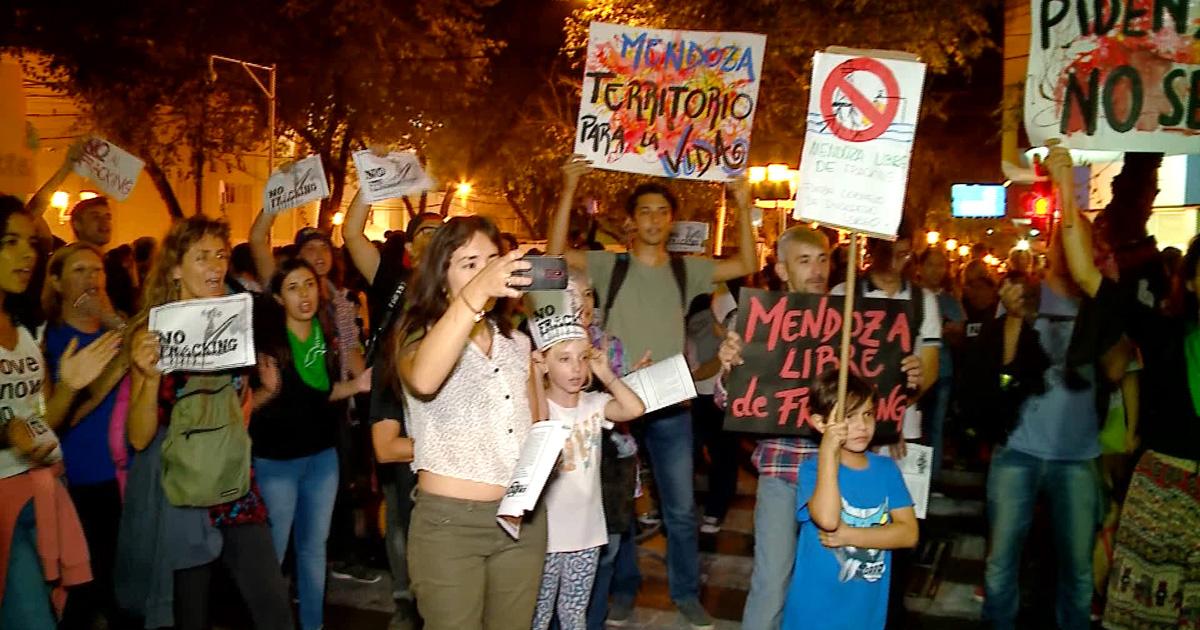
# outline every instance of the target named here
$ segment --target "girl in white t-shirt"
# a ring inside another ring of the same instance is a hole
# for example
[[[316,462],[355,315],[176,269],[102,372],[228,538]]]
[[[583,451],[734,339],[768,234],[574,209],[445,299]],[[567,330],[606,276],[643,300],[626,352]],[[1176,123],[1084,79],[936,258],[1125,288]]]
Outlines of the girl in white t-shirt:
[[[610,421],[624,422],[644,415],[644,405],[638,396],[612,372],[605,350],[593,348],[583,328],[578,328],[578,334],[535,353],[535,363],[547,382],[546,391],[551,419],[565,422],[572,426],[572,432],[564,447],[558,472],[549,485],[545,496],[548,524],[547,554],[533,624],[534,630],[547,629],[556,611],[562,630],[583,629],[586,625],[586,614],[601,548],[609,540],[601,500],[600,465],[602,427]],[[584,392],[594,374],[610,393]]]

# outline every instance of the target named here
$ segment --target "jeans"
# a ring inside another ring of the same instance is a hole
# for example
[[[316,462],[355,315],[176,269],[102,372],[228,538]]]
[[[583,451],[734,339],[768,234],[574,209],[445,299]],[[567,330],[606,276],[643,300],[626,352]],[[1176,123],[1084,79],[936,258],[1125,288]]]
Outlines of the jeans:
[[[17,518],[11,543],[4,591],[0,596],[0,628],[18,628],[30,630],[54,630],[57,622],[51,603],[49,586],[45,579],[36,545],[36,522],[33,502],[31,499],[22,509]]]
[[[671,407],[647,416],[644,422],[644,440],[653,469],[667,541],[667,571],[670,598],[676,602],[699,599],[699,572],[698,528],[695,510],[692,419],[686,407]]]
[[[629,531],[624,534],[609,534],[608,544],[601,551],[587,616],[587,626],[589,630],[603,630],[608,612],[609,596],[632,607],[641,584],[641,576],[637,561],[637,547],[635,541],[636,523],[633,523]]]
[[[326,548],[338,485],[338,458],[336,449],[330,448],[313,455],[287,460],[254,458],[257,480],[270,517],[272,542],[277,559],[282,563],[294,525],[295,539],[295,566],[297,589],[299,596],[301,627],[305,630],[317,629],[322,625],[326,574]]]
[[[702,448],[707,450],[710,461],[708,468],[708,492],[704,507],[705,516],[714,517],[723,520],[736,493],[737,488],[739,439],[737,434],[723,431],[724,412],[722,408],[716,406],[711,395],[700,395],[693,402],[691,409],[696,437],[699,442],[696,446],[697,452]]]
[[[778,477],[759,475],[754,520],[754,561],[749,592],[745,604],[742,626],[746,630],[778,630],[782,622],[782,615],[792,575],[798,538],[798,523],[796,517],[797,486]]]
[[[1099,504],[1094,461],[1059,461],[1045,460],[1001,446],[995,449],[986,486],[990,532],[990,549],[986,563],[984,616],[997,629],[1006,630],[1014,627],[1019,608],[1019,583],[1018,572],[1023,544],[1032,520],[1034,507],[1040,492],[1045,491],[1049,500],[1058,574],[1056,616],[1058,627],[1067,630],[1090,629],[1089,613],[1093,587],[1092,556]]]
[[[219,560],[198,566],[174,571],[174,613],[176,630],[209,630],[210,594],[214,568],[218,561],[223,564],[234,581],[252,618],[253,626],[256,630],[294,630],[294,625],[287,585],[280,571],[279,564],[271,545],[271,532],[266,524],[246,524],[218,528],[222,541]]]

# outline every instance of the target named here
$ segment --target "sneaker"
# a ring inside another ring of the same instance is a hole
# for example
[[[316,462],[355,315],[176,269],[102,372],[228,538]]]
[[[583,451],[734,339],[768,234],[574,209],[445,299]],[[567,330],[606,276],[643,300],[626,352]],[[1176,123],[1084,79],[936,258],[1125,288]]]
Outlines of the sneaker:
[[[364,584],[373,584],[379,582],[382,576],[378,573],[364,566],[342,562],[331,563],[329,572],[330,576],[336,579],[353,581]]]
[[[722,522],[719,518],[712,516],[704,516],[700,528],[700,532],[704,534],[716,534],[720,532]]]
[[[701,604],[697,599],[692,599],[675,602],[680,613],[691,627],[696,630],[705,630],[715,628],[715,623],[713,619],[705,610]]]
[[[644,528],[652,528],[661,525],[661,519],[657,510],[653,510],[639,515],[637,521]]]
[[[605,622],[607,626],[616,627],[624,627],[628,626],[632,623],[633,611],[633,600],[622,597],[614,597],[610,606],[608,614]]]

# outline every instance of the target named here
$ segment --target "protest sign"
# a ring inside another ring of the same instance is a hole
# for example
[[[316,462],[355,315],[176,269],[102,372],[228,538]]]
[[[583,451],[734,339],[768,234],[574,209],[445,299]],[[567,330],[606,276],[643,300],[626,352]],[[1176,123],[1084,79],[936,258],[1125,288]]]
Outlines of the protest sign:
[[[622,378],[623,382],[632,389],[644,403],[646,414],[698,397],[690,368],[682,354],[677,354],[666,359],[631,373]]]
[[[744,364],[734,368],[727,382],[728,400],[724,430],[820,438],[811,423],[810,388],[820,375],[839,368],[839,348],[843,324],[843,297],[742,289],[736,329],[742,337]],[[902,358],[913,353],[913,334],[902,301],[858,298],[851,323],[848,370],[874,384],[878,392],[876,441],[895,440],[907,405],[906,378],[900,366]]]
[[[574,291],[537,291],[526,293],[526,299],[530,305],[529,331],[535,348],[542,350],[562,341],[573,339],[587,339],[588,335],[580,320],[580,305],[574,303]]]
[[[20,64],[6,61],[0,61],[0,194],[21,195],[36,192],[37,186],[34,177],[33,153],[29,143],[26,118],[26,103],[22,80],[22,70]]]
[[[160,345],[159,369],[165,373],[178,370],[193,372],[207,372],[254,365],[256,359],[252,325],[253,314],[251,293],[241,293],[224,297],[178,301],[150,309],[149,329],[158,333]]]
[[[709,224],[704,222],[676,222],[672,224],[666,248],[668,252],[679,253],[705,253],[705,244],[709,235]]]
[[[95,182],[105,194],[119,201],[124,201],[130,194],[144,166],[143,161],[110,142],[97,137],[90,137],[83,141],[81,158],[74,164],[74,172]]]
[[[434,187],[434,182],[424,171],[416,154],[411,151],[391,152],[384,156],[378,155],[369,150],[361,150],[352,154],[357,171],[361,194],[368,204],[427,191]]]
[[[895,239],[902,215],[911,155],[923,88],[925,65],[915,60],[870,56],[852,51],[845,53],[819,52],[815,55],[804,146],[793,218],[811,221],[883,238]]]
[[[330,196],[326,177],[320,157],[313,155],[293,163],[288,167],[272,173],[267,183],[264,193],[264,211],[269,214],[273,214],[325,198]]]
[[[544,420],[534,424],[526,436],[519,459],[514,469],[514,474],[498,507],[497,522],[506,533],[515,540],[520,538],[520,520],[526,512],[533,510],[551,474],[557,466],[559,456],[572,431],[572,426],[561,421]]]
[[[1035,0],[1032,4],[1032,26],[1024,104],[1025,129],[1033,145],[1045,145],[1050,138],[1061,138],[1073,149],[1183,153],[1200,153],[1200,21],[1200,0],[1177,0],[1169,2],[1071,2],[1067,0]]]
[[[753,120],[757,105],[766,38],[760,34],[666,30],[592,22],[590,29],[580,108],[575,139],[575,153],[587,156],[597,168],[641,174],[711,181],[725,181],[742,175],[747,169]]]
[[[914,512],[917,518],[922,519],[926,518],[928,509],[932,471],[933,453],[933,447],[910,443],[906,445],[907,451],[905,457],[896,462],[900,470],[905,484],[913,501]]]

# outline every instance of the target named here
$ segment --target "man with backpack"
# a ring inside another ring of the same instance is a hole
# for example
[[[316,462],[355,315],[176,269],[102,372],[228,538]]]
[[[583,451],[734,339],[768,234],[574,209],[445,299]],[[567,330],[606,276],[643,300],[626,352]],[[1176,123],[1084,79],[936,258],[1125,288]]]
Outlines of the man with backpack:
[[[587,271],[602,306],[604,329],[622,339],[628,357],[646,357],[657,362],[683,352],[685,339],[684,316],[692,298],[713,291],[713,284],[753,273],[757,267],[748,185],[740,179],[729,187],[738,210],[738,257],[724,260],[696,256],[678,257],[670,255],[666,248],[672,221],[678,210],[677,200],[667,187],[657,183],[641,184],[631,192],[625,209],[636,227],[630,252],[620,254],[604,251],[571,250],[566,248],[572,202],[580,177],[591,168],[587,161],[575,155],[565,164],[563,189],[546,250],[549,255],[565,255],[570,265]],[[667,561],[670,596],[692,628],[711,628],[714,622],[699,602],[698,532],[693,485],[693,442],[690,412],[685,406],[674,406],[646,415],[643,420],[644,441],[655,473],[668,541]],[[632,602],[615,602],[609,616],[609,625],[620,625],[630,619]]]

